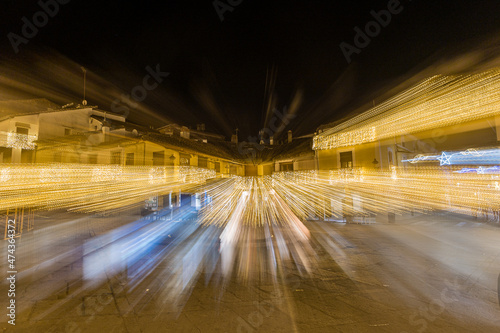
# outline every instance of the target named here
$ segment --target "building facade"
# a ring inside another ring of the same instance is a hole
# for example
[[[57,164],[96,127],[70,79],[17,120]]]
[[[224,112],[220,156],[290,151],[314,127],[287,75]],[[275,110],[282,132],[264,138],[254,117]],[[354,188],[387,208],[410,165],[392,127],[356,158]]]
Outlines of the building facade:
[[[495,69],[485,72],[467,75],[447,76],[438,75],[427,79],[352,118],[340,123],[320,127],[313,141],[313,148],[317,155],[319,169],[324,170],[355,167],[388,169],[392,167],[411,167],[421,162],[431,163],[431,159],[423,156],[439,156],[448,152],[456,152],[499,148],[500,142],[500,69]],[[499,161],[491,160],[485,164],[499,163]],[[439,163],[439,158],[432,160]]]

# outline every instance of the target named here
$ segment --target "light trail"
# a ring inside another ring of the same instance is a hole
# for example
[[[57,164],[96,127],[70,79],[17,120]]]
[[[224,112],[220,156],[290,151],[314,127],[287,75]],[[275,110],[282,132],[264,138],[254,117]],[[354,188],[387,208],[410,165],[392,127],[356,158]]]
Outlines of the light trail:
[[[456,152],[443,152],[439,155],[418,155],[414,158],[406,160],[402,160],[402,162],[406,162],[415,163],[427,161],[439,161],[441,166],[444,165],[483,165],[500,164],[500,149],[468,149],[464,151]]]
[[[123,209],[139,202],[153,193],[162,194],[177,190],[201,196],[201,207],[198,212],[190,205],[179,207],[173,212],[162,211],[157,213],[157,220],[140,219],[86,241],[74,249],[24,270],[23,277],[27,277],[32,270],[42,267],[44,272],[61,259],[81,253],[83,258],[82,277],[86,289],[104,283],[108,276],[126,270],[131,293],[142,286],[148,276],[158,273],[164,283],[160,292],[165,305],[181,309],[201,276],[223,286],[234,277],[243,282],[267,279],[276,282],[292,268],[304,276],[312,274],[316,266],[317,248],[311,238],[311,233],[304,223],[307,219],[327,217],[346,218],[381,214],[445,210],[476,216],[500,212],[500,174],[461,173],[452,166],[441,167],[395,168],[389,170],[361,169],[290,172],[275,173],[271,176],[216,178],[214,172],[196,168],[173,168],[72,165],[36,165],[31,166],[9,166],[1,169],[2,178],[0,204],[3,209],[21,204],[39,209],[64,208],[71,211],[87,212]],[[317,238],[318,243],[332,256],[342,254],[340,243],[333,235]],[[188,216],[195,215],[196,220],[181,222]],[[51,240],[36,239],[43,243]],[[46,290],[47,295],[54,291]]]
[[[500,111],[500,69],[496,68],[491,70],[476,74],[447,76],[443,75],[436,75],[427,79],[363,113],[336,126],[328,129],[313,138],[313,149],[318,150],[346,147],[419,132],[451,126],[499,115]]]
[[[496,215],[500,201],[500,176],[494,172],[465,172],[452,166],[440,167],[399,168],[394,167],[390,170],[362,169],[319,170],[276,173],[271,176],[218,178],[213,170],[190,167],[137,167],[53,164],[49,165],[16,165],[0,168],[0,210],[6,211],[21,207],[28,207],[40,210],[63,209],[82,212],[94,212],[115,210],[139,203],[152,195],[163,195],[179,191],[199,194],[201,198],[201,208],[197,222],[204,226],[213,225],[231,230],[224,233],[224,245],[230,238],[237,237],[239,225],[265,226],[290,226],[299,239],[305,239],[304,229],[300,222],[312,217],[324,217],[367,216],[388,212],[400,213],[410,211],[448,210],[476,216],[490,210]],[[473,156],[487,156],[482,153]]]
[[[41,210],[64,209],[73,211],[88,212],[106,211],[120,208],[140,202],[152,195],[164,195],[174,191],[178,191],[203,182],[216,175],[214,170],[210,170],[192,167],[130,167],[107,165],[62,164],[37,164],[33,165],[12,165],[0,168],[0,211],[10,210],[21,207],[29,207]]]

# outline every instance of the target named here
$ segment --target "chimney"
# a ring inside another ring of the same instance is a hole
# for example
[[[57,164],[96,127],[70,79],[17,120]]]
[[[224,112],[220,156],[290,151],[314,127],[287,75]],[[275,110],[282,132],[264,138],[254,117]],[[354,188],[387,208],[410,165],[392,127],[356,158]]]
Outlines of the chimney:
[[[187,139],[190,139],[190,131],[188,127],[184,126],[181,127],[180,136]]]
[[[259,133],[259,144],[262,144],[260,145],[264,144],[264,134],[263,130],[260,130]]]
[[[103,134],[103,142],[109,142],[110,125],[106,117],[106,113],[104,113],[104,118],[103,120],[101,129]]]
[[[288,143],[291,143],[292,141],[292,132],[290,129],[288,132]]]
[[[109,136],[110,128],[109,126],[106,122],[102,124],[102,128],[103,138],[103,142],[109,142]]]
[[[238,143],[238,133],[239,129],[237,127],[235,130],[235,135],[234,133],[231,137],[231,143],[239,144]]]

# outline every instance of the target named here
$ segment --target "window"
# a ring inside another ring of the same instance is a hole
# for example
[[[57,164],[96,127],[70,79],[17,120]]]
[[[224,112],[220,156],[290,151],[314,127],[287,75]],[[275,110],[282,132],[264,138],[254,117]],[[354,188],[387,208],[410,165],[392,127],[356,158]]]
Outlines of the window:
[[[2,157],[2,162],[4,163],[11,162],[12,156],[12,148],[4,148],[0,147],[0,149]]]
[[[340,155],[340,167],[343,168],[352,168],[353,166],[353,160],[352,151],[347,151],[349,152],[341,152]]]
[[[27,135],[29,134],[29,129],[27,128],[21,127],[17,127],[16,129],[16,133],[18,134],[22,134]]]
[[[180,153],[180,165],[183,166],[188,166],[190,165],[190,161],[191,155],[189,154]]]
[[[280,171],[293,171],[293,163],[289,162],[291,163],[281,163],[280,166]]]
[[[134,164],[134,153],[127,153],[126,156],[126,165],[130,165],[133,166]]]
[[[119,151],[115,151],[117,152],[111,152],[111,163],[109,164],[121,164],[121,152]]]
[[[203,168],[207,168],[208,166],[208,159],[205,157],[201,157],[201,155],[198,159],[198,167]]]
[[[216,162],[214,163],[215,165],[215,171],[218,173],[220,173],[220,162]]]
[[[230,166],[229,171],[230,174],[237,175],[237,166],[232,164],[228,165]]]
[[[393,166],[394,165],[393,160],[393,154],[392,149],[388,148],[388,158],[389,166]]]
[[[158,152],[153,152],[153,166],[164,166],[164,151],[156,151]]]
[[[71,135],[71,129],[67,128],[65,128],[64,136],[65,135]]]

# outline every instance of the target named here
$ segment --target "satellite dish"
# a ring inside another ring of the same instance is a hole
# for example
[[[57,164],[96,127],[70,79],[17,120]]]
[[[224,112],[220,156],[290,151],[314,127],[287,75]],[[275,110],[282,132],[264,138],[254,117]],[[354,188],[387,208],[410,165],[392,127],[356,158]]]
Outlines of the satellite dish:
[[[87,101],[85,99],[82,101],[82,105],[86,106],[87,105]]]

